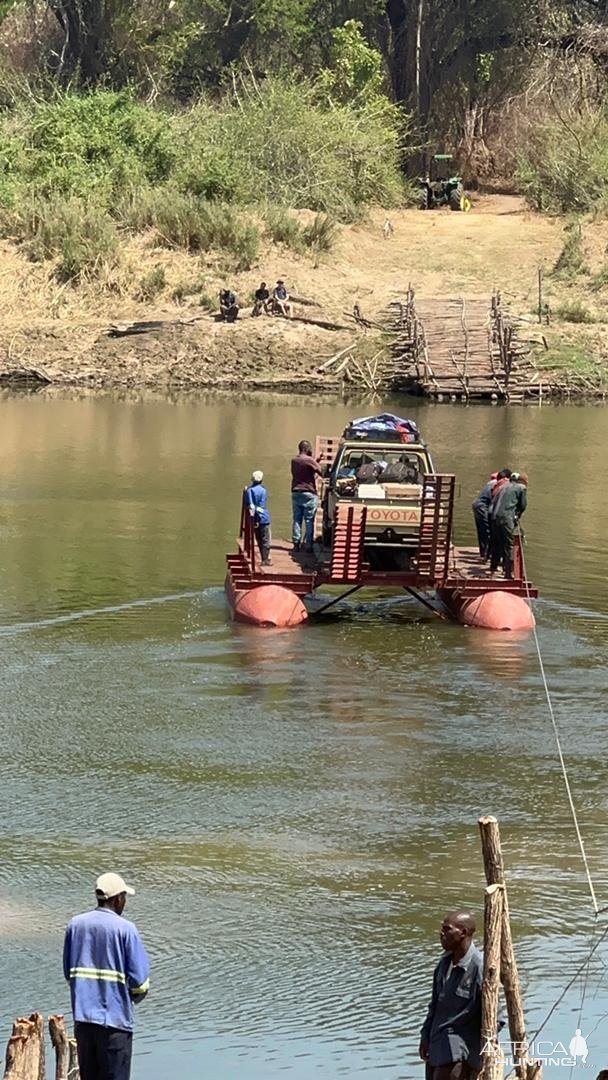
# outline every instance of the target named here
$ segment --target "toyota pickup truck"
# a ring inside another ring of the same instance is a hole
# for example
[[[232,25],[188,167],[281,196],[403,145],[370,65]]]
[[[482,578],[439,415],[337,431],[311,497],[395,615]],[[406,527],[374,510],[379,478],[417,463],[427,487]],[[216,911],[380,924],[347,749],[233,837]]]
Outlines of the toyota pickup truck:
[[[323,545],[331,546],[336,507],[341,502],[366,504],[367,508],[365,535],[365,559],[374,570],[406,570],[418,548],[424,476],[435,473],[430,453],[423,440],[404,442],[394,438],[368,433],[349,437],[347,430],[342,438],[318,438],[316,455],[329,466],[321,488]]]

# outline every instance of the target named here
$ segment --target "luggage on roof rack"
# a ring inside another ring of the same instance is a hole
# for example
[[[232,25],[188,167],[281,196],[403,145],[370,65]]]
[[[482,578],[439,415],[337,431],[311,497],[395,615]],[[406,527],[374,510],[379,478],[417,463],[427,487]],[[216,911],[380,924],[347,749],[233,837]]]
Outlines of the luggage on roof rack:
[[[385,413],[375,416],[353,419],[343,432],[343,438],[365,441],[381,441],[405,443],[421,441],[420,433],[415,422],[389,413]]]

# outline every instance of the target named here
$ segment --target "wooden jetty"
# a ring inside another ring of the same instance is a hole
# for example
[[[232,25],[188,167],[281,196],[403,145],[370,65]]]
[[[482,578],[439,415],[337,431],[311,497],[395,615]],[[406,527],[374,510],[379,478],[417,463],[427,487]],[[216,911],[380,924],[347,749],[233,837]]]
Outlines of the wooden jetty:
[[[442,401],[488,400],[518,403],[529,397],[538,397],[537,371],[531,359],[530,343],[520,339],[519,322],[503,310],[500,293],[496,292],[489,298],[418,298],[410,286],[404,299],[391,304],[386,315],[387,324],[396,335],[391,357],[386,366],[386,375],[392,378],[393,386]]]

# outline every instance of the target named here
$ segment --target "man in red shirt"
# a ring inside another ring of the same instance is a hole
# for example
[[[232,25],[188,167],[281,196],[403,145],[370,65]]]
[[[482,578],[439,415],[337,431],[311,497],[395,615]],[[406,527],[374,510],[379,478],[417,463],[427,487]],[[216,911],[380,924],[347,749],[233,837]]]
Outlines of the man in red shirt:
[[[316,484],[316,477],[322,475],[322,468],[312,455],[312,447],[310,441],[302,440],[299,444],[299,453],[291,460],[293,522],[292,535],[294,550],[299,551],[305,546],[306,552],[313,552],[314,530],[314,521],[319,502]],[[302,538],[302,524],[305,524],[305,539]]]

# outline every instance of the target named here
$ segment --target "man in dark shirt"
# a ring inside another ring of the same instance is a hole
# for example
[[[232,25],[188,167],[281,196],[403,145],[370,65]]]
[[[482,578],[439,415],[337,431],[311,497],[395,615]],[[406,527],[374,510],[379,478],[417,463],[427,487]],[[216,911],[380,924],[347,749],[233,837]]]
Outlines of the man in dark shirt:
[[[492,500],[490,511],[491,543],[491,553],[490,570],[495,572],[500,562],[504,570],[505,578],[513,578],[513,541],[515,528],[527,506],[527,485],[528,479],[526,475],[513,472],[509,481]]]
[[[252,316],[258,316],[264,313],[269,314],[268,305],[270,297],[270,294],[265,282],[261,282],[260,287],[255,291],[254,298],[254,305],[252,311]]]
[[[489,512],[492,499],[492,492],[500,474],[494,471],[485,485],[473,503],[472,508],[477,531],[480,558],[485,562],[489,556],[490,550],[490,535]]]
[[[483,957],[473,942],[476,927],[473,916],[467,912],[452,912],[445,916],[440,933],[440,942],[445,951],[434,972],[432,997],[421,1033],[420,1056],[426,1064],[426,1080],[474,1080],[480,1069],[481,1039],[481,992],[483,973]]]
[[[292,535],[294,550],[298,550],[305,545],[307,552],[313,552],[314,530],[314,521],[319,502],[316,485],[316,477],[322,475],[322,470],[319,464],[312,456],[312,447],[309,441],[303,440],[299,444],[299,453],[291,460],[293,522]],[[305,541],[302,540],[302,524],[305,524]]]
[[[228,322],[233,322],[237,319],[239,311],[239,305],[237,296],[230,288],[225,288],[220,291],[219,297],[220,303],[220,314],[222,319]]]

